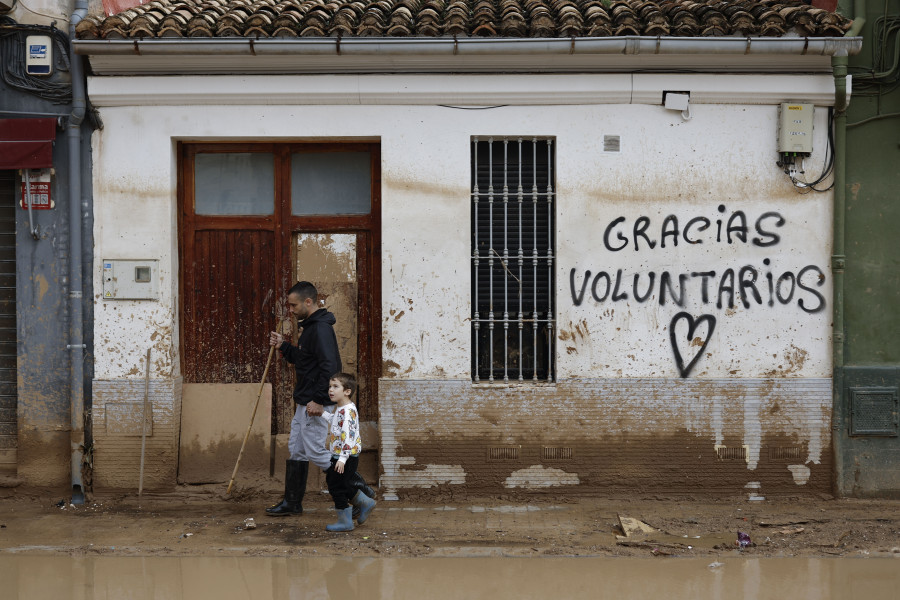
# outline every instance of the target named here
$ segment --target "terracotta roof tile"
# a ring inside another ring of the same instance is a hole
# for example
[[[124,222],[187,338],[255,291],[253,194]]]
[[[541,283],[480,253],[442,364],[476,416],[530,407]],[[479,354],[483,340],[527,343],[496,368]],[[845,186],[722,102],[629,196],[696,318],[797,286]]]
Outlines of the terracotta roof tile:
[[[840,15],[812,7],[798,0],[477,0],[156,0],[109,17],[93,14],[77,24],[77,36],[82,39],[121,39],[167,37],[249,37],[253,38],[364,37],[438,37],[445,36],[502,38],[551,37],[668,36],[779,36],[840,37],[849,29],[850,21]]]

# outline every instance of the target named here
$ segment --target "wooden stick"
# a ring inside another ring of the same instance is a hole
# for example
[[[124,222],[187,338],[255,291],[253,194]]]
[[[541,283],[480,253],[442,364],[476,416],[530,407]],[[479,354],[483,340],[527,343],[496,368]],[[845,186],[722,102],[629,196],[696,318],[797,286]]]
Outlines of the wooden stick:
[[[244,438],[242,444],[229,484],[226,491],[226,495],[230,495],[239,466],[244,449],[250,434],[255,417],[258,408],[272,358],[276,346],[270,346],[268,357],[258,392],[256,403],[253,410],[248,428]]]
[[[150,358],[151,350],[149,347],[146,354],[146,364],[145,387],[142,421],[142,434],[139,479],[139,500],[142,495],[145,455],[147,428],[147,422],[149,399]],[[150,409],[151,423],[152,421],[152,408]]]

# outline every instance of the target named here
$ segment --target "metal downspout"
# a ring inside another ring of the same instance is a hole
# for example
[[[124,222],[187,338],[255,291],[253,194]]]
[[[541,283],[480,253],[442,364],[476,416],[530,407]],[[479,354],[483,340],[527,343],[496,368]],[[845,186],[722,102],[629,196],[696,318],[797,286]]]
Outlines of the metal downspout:
[[[834,137],[835,145],[832,270],[833,276],[833,379],[832,436],[832,445],[835,478],[834,491],[837,498],[844,495],[844,478],[842,436],[843,426],[843,376],[845,337],[844,324],[844,279],[845,261],[846,148],[847,67],[849,58],[845,52],[832,57],[832,64],[835,89]]]
[[[846,262],[845,221],[846,197],[846,112],[849,102],[847,87],[848,53],[836,52],[831,59],[835,88],[834,138],[835,144],[834,195],[832,270],[833,278],[833,393],[832,420],[832,449],[834,464],[834,477],[833,490],[836,497],[846,496],[844,477],[843,450],[844,413],[843,407],[844,401],[843,389],[845,354],[844,299],[844,277]],[[862,46],[862,29],[866,22],[866,0],[853,0],[853,21],[847,37],[858,37]]]
[[[69,320],[69,324],[70,380],[71,448],[71,466],[72,504],[84,503],[84,493],[81,473],[84,448],[84,365],[82,269],[82,234],[81,127],[86,111],[86,101],[84,77],[80,57],[76,56],[72,43],[76,38],[76,25],[88,14],[88,0],[75,0],[74,10],[70,19],[69,34],[70,38],[72,93],[72,111],[67,123],[67,132],[69,156]]]

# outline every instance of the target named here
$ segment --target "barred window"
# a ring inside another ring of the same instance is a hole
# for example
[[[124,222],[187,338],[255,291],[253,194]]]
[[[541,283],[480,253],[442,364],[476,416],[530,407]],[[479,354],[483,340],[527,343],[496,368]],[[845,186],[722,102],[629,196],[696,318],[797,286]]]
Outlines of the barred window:
[[[473,378],[474,382],[517,381],[552,381],[554,376],[554,179],[555,149],[553,139],[525,138],[474,138],[471,147],[472,179],[472,318]]]

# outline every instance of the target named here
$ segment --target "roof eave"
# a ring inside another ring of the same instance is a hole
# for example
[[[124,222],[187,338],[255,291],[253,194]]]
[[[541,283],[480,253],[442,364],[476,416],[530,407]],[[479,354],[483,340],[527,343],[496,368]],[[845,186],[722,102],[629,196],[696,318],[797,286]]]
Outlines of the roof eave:
[[[96,74],[313,73],[442,72],[599,72],[644,70],[671,71],[682,69],[711,72],[726,71],[817,72],[827,70],[830,56],[858,54],[862,47],[862,37],[793,37],[773,38],[751,37],[661,37],[625,36],[600,38],[299,38],[281,39],[225,38],[170,38],[103,40],[77,40],[73,43],[76,53],[89,56]]]

